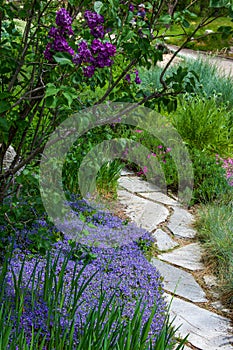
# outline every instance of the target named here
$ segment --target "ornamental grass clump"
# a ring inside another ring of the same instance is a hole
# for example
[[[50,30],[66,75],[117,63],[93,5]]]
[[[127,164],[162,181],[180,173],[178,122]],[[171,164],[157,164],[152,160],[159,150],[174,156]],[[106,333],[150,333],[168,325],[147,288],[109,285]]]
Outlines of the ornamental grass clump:
[[[199,238],[202,243],[205,250],[204,258],[207,265],[211,267],[219,282],[218,294],[220,291],[224,304],[233,311],[233,233],[232,229],[233,225],[233,217],[232,213],[233,209],[232,196],[226,197],[219,201],[212,203],[207,206],[201,206],[198,211],[198,218],[197,225]]]

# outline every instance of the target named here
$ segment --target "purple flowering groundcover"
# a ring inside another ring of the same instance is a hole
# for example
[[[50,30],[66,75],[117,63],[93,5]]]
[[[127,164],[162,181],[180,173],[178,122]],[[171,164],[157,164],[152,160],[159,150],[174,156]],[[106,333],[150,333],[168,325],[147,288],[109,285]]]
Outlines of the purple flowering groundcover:
[[[82,242],[76,242],[67,236],[53,244],[46,256],[32,254],[30,250],[26,249],[18,244],[9,260],[2,289],[1,305],[9,308],[10,320],[12,326],[11,333],[11,340],[23,330],[29,345],[32,337],[32,328],[47,342],[51,341],[53,328],[59,329],[59,334],[65,336],[66,332],[70,333],[72,328],[72,340],[74,345],[79,343],[79,338],[85,328],[86,323],[92,310],[98,310],[101,298],[102,298],[101,311],[108,307],[110,312],[109,300],[114,297],[116,305],[122,307],[121,316],[121,322],[126,322],[132,318],[140,300],[141,301],[142,329],[148,320],[154,307],[156,311],[151,322],[149,335],[155,342],[163,327],[166,316],[167,306],[163,296],[163,289],[161,277],[158,271],[150,264],[140,246],[149,247],[152,242],[150,234],[132,224],[126,224],[123,220],[102,211],[87,215],[87,221],[91,222],[91,229],[89,233],[92,241],[95,236],[94,231],[100,234],[100,246],[87,245]],[[47,226],[48,232],[55,229],[43,219],[34,224],[32,228],[34,236],[43,226],[43,231]],[[110,237],[116,235],[121,232],[120,246],[109,247],[104,245]],[[107,322],[107,313],[102,326]],[[125,244],[122,244],[122,238],[125,238]],[[78,208],[83,207],[77,203]],[[86,207],[82,210],[88,212]],[[88,235],[84,237],[88,240]]]

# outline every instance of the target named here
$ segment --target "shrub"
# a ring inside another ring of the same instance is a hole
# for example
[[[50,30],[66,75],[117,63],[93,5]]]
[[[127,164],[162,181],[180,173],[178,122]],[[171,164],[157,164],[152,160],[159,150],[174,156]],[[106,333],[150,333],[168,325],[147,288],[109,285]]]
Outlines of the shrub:
[[[216,157],[213,155],[209,155],[204,152],[199,150],[193,149],[191,152],[191,157],[193,165],[194,173],[194,182],[193,201],[194,203],[199,202],[205,203],[210,202],[227,194],[233,193],[232,188],[229,184],[227,180],[225,171],[222,166],[222,165],[216,162]]]
[[[223,104],[219,105],[214,97],[209,99],[205,98],[195,97],[191,98],[187,97],[187,99],[183,98],[181,99],[175,112],[171,112],[168,116],[174,126],[181,136],[184,141],[190,149],[194,148],[209,153],[218,153],[221,155],[226,155],[231,153],[233,148],[232,140],[233,132],[233,128],[231,122],[231,114]]]

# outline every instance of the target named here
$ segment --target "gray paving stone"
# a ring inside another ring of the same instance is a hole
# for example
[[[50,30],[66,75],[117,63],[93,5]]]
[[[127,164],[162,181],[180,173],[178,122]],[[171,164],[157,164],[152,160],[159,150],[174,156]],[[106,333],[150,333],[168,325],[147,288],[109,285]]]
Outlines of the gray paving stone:
[[[192,215],[186,210],[175,206],[173,209],[174,209],[174,211],[170,218],[168,226],[167,226],[175,236],[181,237],[184,238],[191,238],[195,237],[196,233],[196,232],[191,226],[194,221],[194,219]]]
[[[169,214],[169,212],[167,208],[160,204],[154,203],[136,196],[126,191],[122,190],[118,190],[118,199],[124,206],[125,213],[140,227],[144,228],[150,232],[157,228],[158,225],[166,220]]]
[[[177,333],[182,337],[184,337],[189,334],[188,340],[191,344],[199,349],[204,350],[233,350],[233,346],[229,343],[233,341],[232,330],[230,326],[230,320],[224,317],[220,316],[215,313],[209,311],[189,302],[187,302],[176,297],[175,296],[172,300],[170,311],[171,318],[176,317],[173,324],[177,327],[180,326],[180,327]],[[171,300],[171,296],[167,294],[167,298],[170,303]]]
[[[202,250],[200,244],[196,243],[192,243],[183,247],[175,249],[172,252],[160,254],[158,258],[164,261],[172,263],[172,264],[180,266],[194,271],[196,270],[200,270],[204,269],[204,265],[201,262]]]
[[[180,204],[179,202],[171,198],[165,194],[161,192],[148,192],[150,193],[139,192],[139,194],[146,198],[169,206],[179,206]]]
[[[157,229],[153,234],[152,232],[152,237],[155,238],[157,245],[157,246],[160,251],[164,251],[169,250],[175,247],[179,246],[179,244],[172,239],[166,232],[161,229]]]
[[[205,296],[205,293],[199,285],[195,280],[191,273],[189,273],[159,260],[156,258],[152,258],[151,262],[153,266],[155,266],[159,271],[164,279],[163,283],[164,285],[164,289],[168,291],[173,292],[177,295],[185,298],[193,302],[206,302],[207,300]]]
[[[122,176],[118,181],[119,185],[131,192],[135,193],[138,192],[149,192],[160,191],[160,189],[154,185],[137,177],[132,177]]]
[[[121,176],[135,175],[136,177],[135,173],[127,169],[122,169],[121,172]]]

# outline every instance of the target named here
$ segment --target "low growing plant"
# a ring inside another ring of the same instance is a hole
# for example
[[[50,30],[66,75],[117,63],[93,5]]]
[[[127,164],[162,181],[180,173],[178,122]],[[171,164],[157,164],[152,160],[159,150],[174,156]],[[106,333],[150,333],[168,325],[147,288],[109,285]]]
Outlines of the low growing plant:
[[[150,265],[153,275],[148,271],[149,264],[137,249],[137,258],[134,263],[134,250],[137,246],[126,247],[117,252],[96,250],[98,257],[94,260],[83,263],[79,260],[74,261],[72,251],[66,243],[59,242],[60,248],[54,250],[47,254],[46,258],[36,257],[28,258],[27,253],[17,250],[6,258],[0,272],[1,289],[0,300],[0,310],[2,326],[0,330],[0,344],[1,348],[25,350],[34,349],[48,350],[56,348],[61,350],[82,349],[152,349],[173,349],[176,342],[174,336],[176,331],[166,315],[166,305],[163,299],[160,278],[155,268]],[[147,277],[143,276],[137,266],[144,266]],[[183,349],[184,339],[180,344],[176,345],[176,349]],[[151,296],[143,292],[149,287]],[[130,268],[131,274],[123,270]],[[129,267],[127,261],[131,263],[133,268]]]

